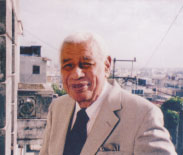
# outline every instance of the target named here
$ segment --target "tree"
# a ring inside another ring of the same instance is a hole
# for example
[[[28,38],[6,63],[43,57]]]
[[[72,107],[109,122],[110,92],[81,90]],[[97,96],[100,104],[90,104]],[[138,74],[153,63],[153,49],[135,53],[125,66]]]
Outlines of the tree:
[[[55,93],[59,95],[57,96],[61,96],[66,94],[66,91],[64,89],[60,89],[58,85],[56,84],[52,84],[52,87]]]
[[[169,131],[172,138],[173,143],[176,144],[177,128],[179,121],[179,113],[181,109],[181,108],[183,105],[183,99],[179,97],[172,97],[172,98],[166,101],[161,107],[162,111],[164,115],[164,118],[165,126],[168,130]]]
[[[183,98],[177,97],[172,97],[172,98],[165,102],[161,107],[161,108],[163,111],[170,110],[176,111],[179,112],[180,111],[182,106],[183,106]]]

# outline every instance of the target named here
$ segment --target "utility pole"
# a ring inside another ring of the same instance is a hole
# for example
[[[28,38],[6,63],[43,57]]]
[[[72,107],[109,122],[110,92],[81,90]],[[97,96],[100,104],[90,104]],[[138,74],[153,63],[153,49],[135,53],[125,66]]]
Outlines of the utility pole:
[[[132,78],[133,72],[133,63],[136,62],[136,58],[135,56],[133,60],[117,60],[115,57],[113,60],[113,80],[115,77],[115,66],[117,61],[122,62],[131,62],[132,63],[131,76]]]
[[[127,81],[129,81],[133,83],[134,85],[135,83],[137,88],[137,78],[136,77],[132,77],[133,75],[133,63],[136,62],[136,58],[135,58],[132,60],[119,60],[115,58],[113,60],[113,67],[112,78],[115,79],[122,79],[125,81],[121,84],[127,83]],[[119,62],[117,61],[122,62],[131,62],[132,63],[131,74],[130,76],[123,77],[119,76],[115,76],[116,62]]]

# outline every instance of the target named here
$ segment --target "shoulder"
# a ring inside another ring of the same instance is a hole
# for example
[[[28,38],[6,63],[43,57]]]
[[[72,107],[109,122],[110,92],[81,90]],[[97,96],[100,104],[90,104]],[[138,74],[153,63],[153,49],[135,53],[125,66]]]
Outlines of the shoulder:
[[[162,117],[163,118],[162,112],[161,112],[160,108],[153,104],[153,103],[142,97],[137,95],[131,94],[122,89],[121,92],[121,103],[123,108],[129,112],[131,112],[137,116],[140,117],[138,116],[146,117],[147,115],[149,116],[153,115],[154,118],[155,116],[155,115],[159,117]]]
[[[115,80],[112,80],[112,82],[110,81],[111,86],[110,89],[108,96],[109,100],[113,103],[117,102],[124,108],[130,108],[134,109],[134,107],[137,111],[137,109],[141,109],[143,107],[144,110],[156,109],[160,109],[158,107],[146,99],[140,96],[132,94],[133,93],[128,92],[122,88],[120,86]]]
[[[124,108],[131,108],[136,110],[144,108],[142,109],[144,110],[148,110],[148,111],[152,109],[159,109],[159,107],[158,107],[151,102],[144,98],[140,96],[133,94],[130,93],[122,89],[121,89],[120,93],[121,97],[121,103]]]
[[[55,111],[57,109],[64,108],[64,107],[74,103],[75,101],[67,94],[62,96],[61,96],[55,99],[54,98],[49,108],[51,112],[52,111]]]
[[[155,114],[159,116],[159,117],[163,117],[160,108],[155,105],[146,99],[137,95],[132,94],[128,92],[122,88],[116,83],[118,82],[113,82],[111,87],[110,92],[108,96],[109,101],[111,105],[112,106],[117,105],[122,108],[122,111],[123,115],[139,119],[141,118],[142,119],[147,115],[155,115]]]

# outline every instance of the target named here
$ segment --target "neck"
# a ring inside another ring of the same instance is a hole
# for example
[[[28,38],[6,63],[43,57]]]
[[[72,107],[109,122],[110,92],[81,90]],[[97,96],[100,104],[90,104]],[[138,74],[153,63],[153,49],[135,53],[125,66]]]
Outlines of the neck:
[[[86,108],[90,106],[93,102],[80,102],[79,104],[80,108]]]

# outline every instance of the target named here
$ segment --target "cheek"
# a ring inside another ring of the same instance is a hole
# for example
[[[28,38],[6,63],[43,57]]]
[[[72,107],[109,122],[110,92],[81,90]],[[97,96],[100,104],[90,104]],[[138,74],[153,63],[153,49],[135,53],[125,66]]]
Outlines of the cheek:
[[[99,85],[103,82],[101,81],[104,81],[104,76],[101,70],[100,70],[96,72],[91,75],[90,78],[93,78],[91,79],[93,84],[92,83],[93,89],[99,89],[97,88],[101,86]]]
[[[68,77],[66,74],[62,73],[61,72],[61,77],[64,89],[67,89],[67,83],[68,79],[67,81]]]
[[[106,76],[105,72],[103,68],[99,68],[96,74],[96,86],[99,90],[101,86],[102,87],[104,82],[106,78]]]
[[[104,80],[105,76],[106,76],[105,69],[106,68],[101,67],[97,69],[95,74],[98,80]]]

